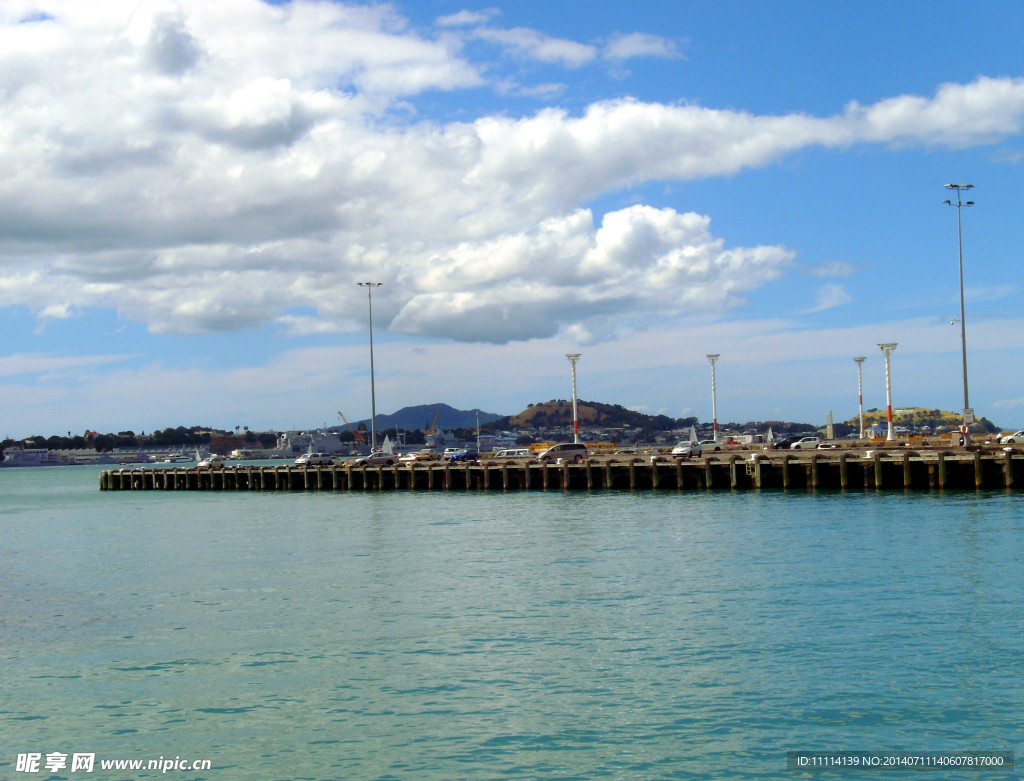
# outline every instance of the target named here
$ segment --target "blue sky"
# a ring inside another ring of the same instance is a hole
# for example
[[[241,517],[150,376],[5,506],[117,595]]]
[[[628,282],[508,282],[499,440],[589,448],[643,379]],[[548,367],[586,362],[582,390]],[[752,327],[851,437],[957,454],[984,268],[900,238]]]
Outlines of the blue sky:
[[[1024,427],[1022,204],[1024,71],[1018,39],[1024,6],[998,1],[973,9],[932,3],[674,2],[564,4],[432,2],[361,5],[356,3],[163,0],[89,3],[7,0],[0,9],[0,167],[0,436],[204,425],[279,430],[367,417],[370,409],[366,295],[356,281],[382,281],[373,298],[378,412],[434,401],[511,415],[531,403],[572,394],[568,352],[577,352],[580,397],[673,416],[711,417],[709,353],[717,353],[719,420],[788,419],[819,423],[856,414],[856,355],[864,355],[865,407],[885,407],[882,342],[894,341],[893,406],[962,407],[956,210],[944,205],[948,182],[971,183],[974,207],[962,211],[971,405],[1004,428]]]

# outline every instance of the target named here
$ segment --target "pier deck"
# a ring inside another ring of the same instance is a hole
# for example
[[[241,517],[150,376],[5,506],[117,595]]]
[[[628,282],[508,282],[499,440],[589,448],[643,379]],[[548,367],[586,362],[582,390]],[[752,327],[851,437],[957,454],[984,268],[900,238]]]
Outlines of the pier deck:
[[[1016,489],[1024,485],[1024,455],[1014,452],[972,450],[920,451],[891,449],[869,453],[822,451],[802,453],[724,453],[687,460],[662,457],[653,462],[649,457],[597,457],[580,464],[498,463],[465,464],[417,463],[388,466],[350,466],[240,465],[215,468],[152,467],[101,471],[100,490],[109,491],[381,491],[648,490],[844,489],[849,490],[901,489],[920,490],[955,489]]]

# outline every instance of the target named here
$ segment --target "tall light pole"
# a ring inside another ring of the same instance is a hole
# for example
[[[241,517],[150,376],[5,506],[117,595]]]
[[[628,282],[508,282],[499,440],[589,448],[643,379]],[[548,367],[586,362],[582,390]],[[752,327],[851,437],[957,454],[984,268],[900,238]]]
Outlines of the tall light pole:
[[[891,380],[890,363],[891,353],[897,348],[897,343],[880,343],[878,345],[885,355],[886,398],[887,402],[887,419],[888,427],[886,441],[893,441],[894,439],[891,388]]]
[[[574,353],[572,354],[566,354],[567,359],[569,360],[572,366],[573,409],[574,443],[579,443],[578,418],[577,397],[576,361],[581,357],[581,354]]]
[[[372,314],[372,289],[376,287],[380,287],[383,283],[375,282],[358,282],[359,286],[366,287],[368,295],[369,319],[369,334],[370,356],[371,380],[371,453],[376,450],[375,394],[374,366],[373,345]]]
[[[711,364],[712,374],[712,391],[713,413],[713,441],[718,442],[717,406],[716,373],[715,363],[721,354],[705,354]]]
[[[858,378],[859,421],[859,439],[863,440],[865,437],[863,404],[863,397],[862,368],[867,356],[860,356],[853,359],[857,364]]]
[[[962,202],[961,191],[973,189],[974,185],[970,184],[945,184],[946,189],[955,190],[957,194],[955,203],[951,200],[945,200],[946,205],[957,206],[958,226],[959,272],[960,298],[960,316],[962,351],[963,392],[963,424],[968,427],[973,421],[973,415],[970,410],[968,385],[966,335],[964,293],[962,238],[962,228],[961,217],[962,207],[975,205],[973,201]]]

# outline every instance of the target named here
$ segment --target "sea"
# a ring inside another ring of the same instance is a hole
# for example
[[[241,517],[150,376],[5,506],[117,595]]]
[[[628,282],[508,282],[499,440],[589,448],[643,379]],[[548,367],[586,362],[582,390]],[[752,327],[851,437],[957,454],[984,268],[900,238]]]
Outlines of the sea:
[[[0,779],[384,780],[491,779],[1020,779],[1012,759],[1024,760],[1024,492],[785,491],[189,492],[100,492],[97,466],[0,469]],[[931,757],[924,771],[880,764],[882,757]],[[1003,761],[983,768],[949,764],[993,752]],[[794,766],[794,753],[825,752],[819,766]]]

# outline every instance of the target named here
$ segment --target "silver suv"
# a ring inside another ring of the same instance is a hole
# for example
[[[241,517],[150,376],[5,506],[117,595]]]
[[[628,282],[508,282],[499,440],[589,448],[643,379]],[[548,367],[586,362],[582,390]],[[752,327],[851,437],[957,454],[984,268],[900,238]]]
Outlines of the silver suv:
[[[560,459],[566,462],[581,462],[587,459],[589,455],[588,451],[585,445],[580,443],[559,443],[542,452],[538,457],[539,461],[550,463]]]

